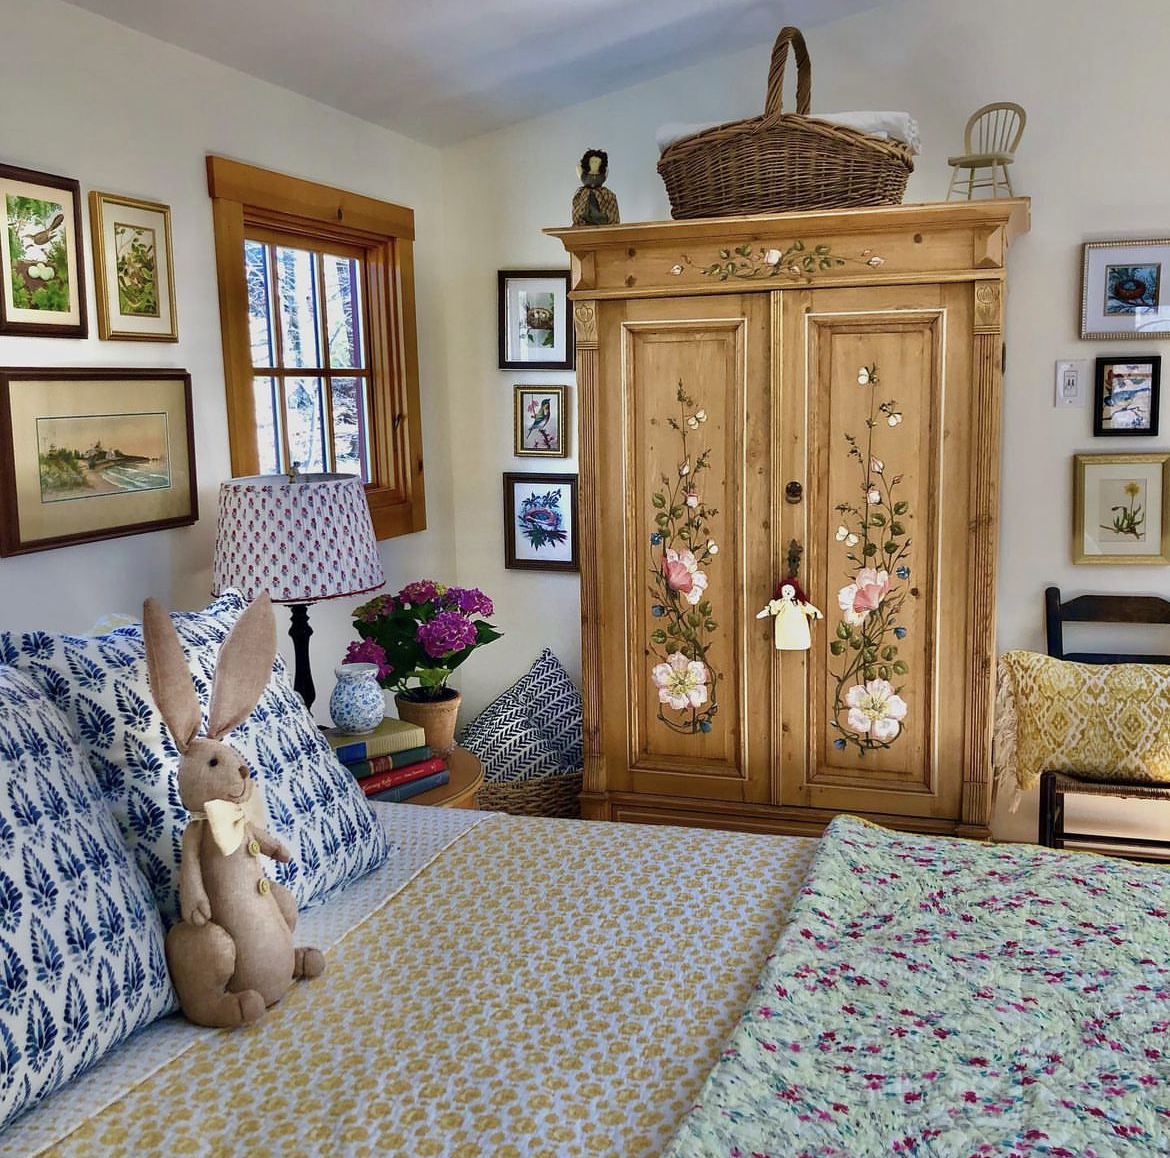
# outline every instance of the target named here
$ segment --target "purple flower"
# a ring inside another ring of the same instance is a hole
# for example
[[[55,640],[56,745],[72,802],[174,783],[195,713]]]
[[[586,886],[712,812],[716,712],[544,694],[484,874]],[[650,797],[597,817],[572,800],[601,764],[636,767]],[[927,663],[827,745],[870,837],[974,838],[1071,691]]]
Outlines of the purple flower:
[[[475,588],[469,589],[457,587],[449,587],[443,598],[444,607],[456,608],[465,615],[469,616],[477,614],[488,616],[493,614],[494,606],[491,600],[481,591]]]
[[[459,612],[454,610],[441,611],[427,622],[420,625],[417,634],[417,638],[425,653],[432,658],[441,658],[462,650],[475,644],[477,637],[475,626]]]
[[[440,587],[434,580],[425,579],[408,584],[398,593],[397,597],[402,603],[416,605],[437,600],[440,594]]]
[[[394,669],[387,661],[386,653],[382,646],[372,639],[363,639],[350,642],[344,657],[344,663],[369,663],[376,664],[378,668],[377,677],[379,681],[389,676]]]

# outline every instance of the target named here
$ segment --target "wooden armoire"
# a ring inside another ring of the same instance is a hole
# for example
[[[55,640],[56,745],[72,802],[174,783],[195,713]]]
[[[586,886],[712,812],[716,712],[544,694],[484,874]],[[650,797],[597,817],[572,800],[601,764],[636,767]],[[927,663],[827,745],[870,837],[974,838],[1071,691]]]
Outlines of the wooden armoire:
[[[795,833],[817,833],[835,813],[848,812],[899,828],[982,837],[989,834],[1005,261],[1010,240],[1028,228],[1026,199],[995,200],[550,230],[571,253],[578,390],[585,762],[582,806],[585,817]],[[776,637],[800,637],[802,621],[810,628],[811,648],[777,650]],[[795,598],[771,602],[786,579]]]

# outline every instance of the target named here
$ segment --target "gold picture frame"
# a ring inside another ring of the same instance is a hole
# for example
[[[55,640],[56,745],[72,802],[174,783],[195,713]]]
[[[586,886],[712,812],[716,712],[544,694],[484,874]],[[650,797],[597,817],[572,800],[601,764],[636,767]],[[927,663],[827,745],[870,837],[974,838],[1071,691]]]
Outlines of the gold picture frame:
[[[1121,453],[1117,454],[1076,454],[1074,460],[1073,562],[1077,564],[1125,564],[1170,565],[1170,453]]]
[[[118,340],[176,342],[178,337],[173,268],[170,209],[167,205],[93,190],[89,195],[99,330],[101,340]]]
[[[0,367],[0,556],[16,555],[195,523],[198,515],[190,375],[184,370],[19,368]]]
[[[567,427],[565,409],[567,388],[559,385],[515,385],[514,390],[514,455],[518,457],[542,457],[563,458],[568,456],[566,433]]]

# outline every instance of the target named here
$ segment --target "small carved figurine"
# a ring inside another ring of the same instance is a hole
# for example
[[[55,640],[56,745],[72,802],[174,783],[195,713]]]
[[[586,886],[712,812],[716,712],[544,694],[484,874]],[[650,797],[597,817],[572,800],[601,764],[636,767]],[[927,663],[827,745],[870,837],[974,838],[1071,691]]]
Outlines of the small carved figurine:
[[[584,153],[577,168],[582,185],[575,193],[572,202],[572,225],[597,225],[616,224],[620,222],[618,203],[613,192],[604,187],[608,169],[607,152],[592,148]]]

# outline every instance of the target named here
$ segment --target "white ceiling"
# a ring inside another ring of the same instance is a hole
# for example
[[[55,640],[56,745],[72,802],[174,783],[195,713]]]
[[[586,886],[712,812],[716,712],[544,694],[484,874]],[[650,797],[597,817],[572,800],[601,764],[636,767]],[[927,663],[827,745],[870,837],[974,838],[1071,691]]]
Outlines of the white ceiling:
[[[784,23],[806,28],[881,5],[882,0],[324,0],[72,0],[78,7],[431,145],[447,145],[716,57],[771,41]]]

